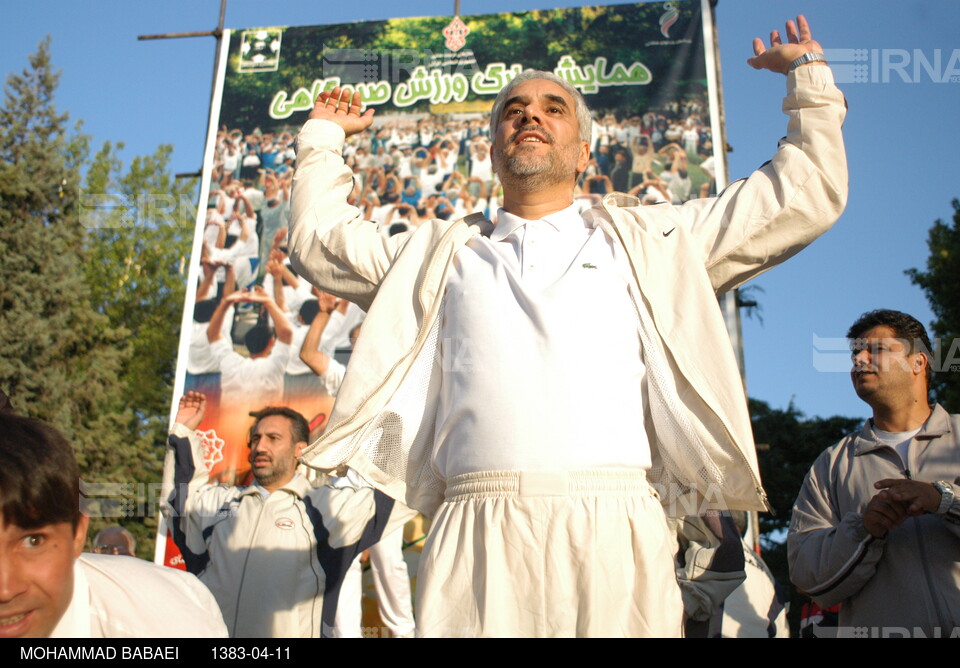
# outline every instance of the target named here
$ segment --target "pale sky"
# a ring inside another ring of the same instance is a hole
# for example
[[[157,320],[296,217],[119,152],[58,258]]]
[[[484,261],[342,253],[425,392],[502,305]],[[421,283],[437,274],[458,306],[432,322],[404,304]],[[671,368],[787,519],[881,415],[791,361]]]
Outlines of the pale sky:
[[[927,231],[935,219],[952,217],[951,199],[960,195],[960,138],[955,128],[960,99],[960,2],[869,0],[785,2],[781,0],[721,0],[716,7],[732,177],[744,176],[771,156],[787,122],[780,109],[784,86],[782,76],[748,68],[752,37],[764,36],[800,11],[807,15],[815,37],[832,54],[850,108],[844,130],[852,186],[847,211],[831,231],[799,255],[753,282],[766,291],[755,295],[763,305],[764,324],[744,321],[749,395],[783,408],[792,399],[805,414],[867,416],[868,410],[853,394],[846,372],[846,354],[830,341],[815,342],[815,337],[842,337],[850,323],[863,311],[884,306],[910,312],[926,324],[933,318],[922,292],[910,284],[903,270],[925,266]],[[7,5],[0,72],[20,71],[45,34],[53,36],[53,62],[63,73],[56,106],[83,121],[96,146],[105,140],[126,142],[124,157],[151,152],[161,143],[174,143],[173,169],[178,172],[198,171],[202,154],[212,76],[214,41],[211,37],[138,43],[138,34],[211,29],[217,24],[218,0],[167,0],[147,3],[134,0],[39,0]],[[379,0],[363,3],[229,1],[226,28],[333,23],[396,17],[397,3]],[[552,0],[461,0],[461,13],[471,14],[571,6],[585,3]],[[452,0],[408,3],[408,16],[452,15]],[[850,81],[859,63],[864,82]],[[953,69],[958,82],[949,81]]]

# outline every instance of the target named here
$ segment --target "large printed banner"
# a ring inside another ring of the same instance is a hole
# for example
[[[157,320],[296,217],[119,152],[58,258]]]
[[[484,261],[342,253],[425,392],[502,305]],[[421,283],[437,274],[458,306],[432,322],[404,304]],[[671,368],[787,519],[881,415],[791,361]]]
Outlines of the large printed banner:
[[[220,120],[229,125],[278,129],[300,126],[319,93],[341,84],[356,87],[379,114],[429,112],[436,115],[486,112],[502,86],[525,68],[552,71],[585,93],[592,108],[630,116],[705,94],[707,79],[699,0],[663,2],[462,17],[417,18],[322,26],[253,29],[232,32]]]
[[[290,406],[309,419],[315,434],[324,428],[339,382],[340,366],[301,362],[301,349],[346,361],[352,332],[362,317],[356,308],[340,303],[321,332],[315,317],[333,306],[285,265],[290,186],[295,165],[294,139],[319,93],[342,85],[359,91],[376,112],[372,129],[350,139],[342,154],[356,176],[352,202],[386,234],[412,230],[423,217],[452,217],[480,211],[495,221],[500,192],[490,161],[488,115],[497,92],[524,68],[552,71],[583,92],[593,112],[592,159],[576,195],[585,208],[610,191],[632,191],[645,202],[680,201],[710,193],[715,187],[709,80],[713,81],[712,24],[701,13],[701,0],[673,1],[475,16],[401,19],[325,26],[255,28],[228,32],[222,52],[219,106],[214,103],[202,192],[208,206],[200,213],[178,374],[182,389],[205,392],[209,405],[201,427],[206,445],[205,462],[212,478],[223,484],[248,483],[247,432],[253,421],[249,414],[268,405]],[[235,291],[250,288],[254,296],[222,309],[217,305]],[[171,543],[165,562],[175,565],[179,560]],[[283,312],[282,326],[268,314]]]

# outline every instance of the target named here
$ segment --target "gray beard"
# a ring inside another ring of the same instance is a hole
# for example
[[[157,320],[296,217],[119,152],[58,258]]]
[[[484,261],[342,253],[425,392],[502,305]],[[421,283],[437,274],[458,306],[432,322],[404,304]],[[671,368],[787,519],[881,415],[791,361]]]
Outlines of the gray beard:
[[[495,166],[495,170],[503,186],[517,192],[533,192],[576,178],[575,171],[576,160],[579,154],[579,148],[574,145],[570,156],[563,155],[563,149],[544,156],[527,156],[515,153],[505,158],[497,158]],[[569,157],[571,164],[566,164]]]

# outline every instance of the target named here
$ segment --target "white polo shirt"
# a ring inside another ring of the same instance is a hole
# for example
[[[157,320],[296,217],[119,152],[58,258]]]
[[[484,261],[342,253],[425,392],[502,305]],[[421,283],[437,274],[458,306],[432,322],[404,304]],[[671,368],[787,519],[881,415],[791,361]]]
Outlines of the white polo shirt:
[[[599,228],[591,227],[573,206],[540,220],[527,221],[500,209],[497,226],[489,238],[476,236],[456,255],[446,290],[441,321],[442,375],[434,463],[444,478],[477,471],[650,468],[652,460],[643,423],[647,409],[644,360],[638,333],[638,315],[629,291],[630,267],[624,252]]]

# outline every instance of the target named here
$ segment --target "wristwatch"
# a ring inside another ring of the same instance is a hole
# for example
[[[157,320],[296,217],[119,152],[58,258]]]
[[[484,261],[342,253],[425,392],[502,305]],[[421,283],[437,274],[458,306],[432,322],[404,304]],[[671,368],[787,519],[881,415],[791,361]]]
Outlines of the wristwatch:
[[[807,52],[802,55],[791,62],[788,71],[792,71],[801,66],[809,63],[818,62],[827,63],[824,54],[817,52]]]
[[[946,515],[953,503],[955,496],[952,486],[948,483],[944,481],[938,481],[933,484],[941,494],[939,506],[935,512],[938,515]]]

